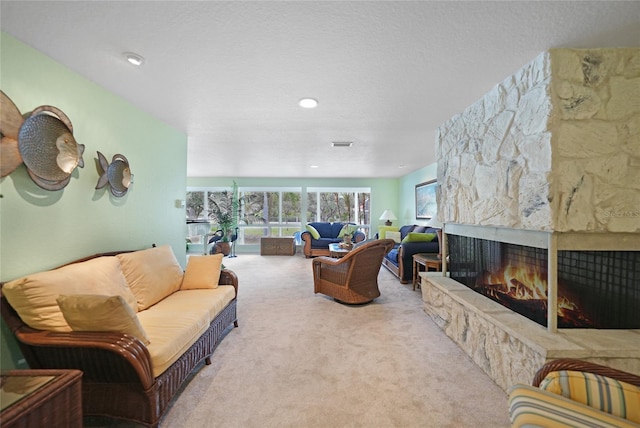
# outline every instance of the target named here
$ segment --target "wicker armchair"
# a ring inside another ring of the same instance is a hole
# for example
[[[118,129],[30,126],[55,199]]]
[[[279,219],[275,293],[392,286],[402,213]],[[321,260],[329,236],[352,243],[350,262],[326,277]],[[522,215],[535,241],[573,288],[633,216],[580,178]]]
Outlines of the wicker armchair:
[[[635,428],[640,427],[640,376],[594,363],[573,359],[559,359],[547,362],[537,372],[531,386],[522,384],[514,385],[509,392],[509,410],[512,428],[549,427],[598,427]]]
[[[539,387],[543,379],[551,372],[563,370],[568,370],[592,373],[597,375],[604,376],[626,382],[636,386],[640,386],[640,376],[613,368],[590,362],[576,359],[558,359],[546,362],[536,373],[532,382],[533,386]]]
[[[384,255],[394,247],[394,241],[390,239],[382,239],[365,242],[361,244],[341,258],[318,257],[313,260],[314,293],[321,293],[331,297],[340,302],[350,304],[359,304],[368,303],[380,295],[377,279]]]

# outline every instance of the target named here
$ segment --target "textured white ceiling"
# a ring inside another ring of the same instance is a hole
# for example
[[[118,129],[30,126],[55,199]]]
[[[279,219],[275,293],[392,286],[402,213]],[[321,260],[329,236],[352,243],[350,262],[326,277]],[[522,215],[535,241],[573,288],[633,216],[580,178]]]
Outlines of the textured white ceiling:
[[[488,92],[492,87],[545,50],[556,47],[582,48],[640,46],[640,1],[512,1],[413,1],[299,1],[280,2],[156,1],[1,1],[1,29],[188,135],[188,175],[235,177],[398,177],[435,162],[434,129]],[[121,58],[124,51],[133,51],[147,58],[143,68],[133,68]],[[318,98],[320,105],[314,110],[301,109],[296,103],[303,97]],[[331,141],[353,141],[353,148],[332,149]]]

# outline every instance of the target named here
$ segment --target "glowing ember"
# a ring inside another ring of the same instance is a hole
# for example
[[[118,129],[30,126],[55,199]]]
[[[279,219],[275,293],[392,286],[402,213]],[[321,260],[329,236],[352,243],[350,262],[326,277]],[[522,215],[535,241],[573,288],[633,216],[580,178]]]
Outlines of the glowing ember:
[[[503,270],[493,273],[485,272],[476,283],[476,287],[482,293],[504,305],[519,312],[511,306],[518,305],[518,302],[526,303],[532,312],[546,312],[548,298],[547,293],[547,273],[534,267],[515,266],[509,263]],[[558,295],[558,316],[569,323],[588,323],[588,319],[581,312],[578,305],[565,296]]]

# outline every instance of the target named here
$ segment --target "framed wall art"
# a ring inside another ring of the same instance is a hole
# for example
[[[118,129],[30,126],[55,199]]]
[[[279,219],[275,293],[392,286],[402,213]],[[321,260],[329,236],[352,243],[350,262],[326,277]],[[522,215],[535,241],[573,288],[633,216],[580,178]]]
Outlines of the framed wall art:
[[[416,219],[430,219],[436,216],[437,212],[437,204],[436,195],[437,181],[435,179],[415,185],[415,195]]]

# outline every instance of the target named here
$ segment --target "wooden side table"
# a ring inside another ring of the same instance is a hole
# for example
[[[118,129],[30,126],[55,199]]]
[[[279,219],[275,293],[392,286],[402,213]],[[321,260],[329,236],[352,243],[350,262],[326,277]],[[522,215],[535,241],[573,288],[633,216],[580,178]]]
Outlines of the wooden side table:
[[[436,271],[442,271],[442,260],[438,256],[438,254],[419,253],[413,255],[413,290],[417,289],[416,288],[416,283],[419,289],[420,285],[418,279],[419,278],[420,266],[423,266],[425,271],[432,269]]]
[[[11,370],[0,373],[1,382],[0,398],[1,410],[0,417],[2,428],[19,427],[37,427],[41,426],[56,427],[73,427],[82,428],[83,422],[81,381],[82,372],[78,370]]]

